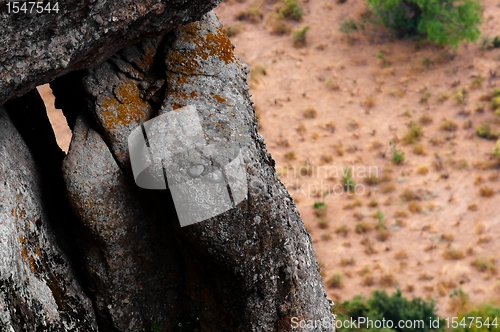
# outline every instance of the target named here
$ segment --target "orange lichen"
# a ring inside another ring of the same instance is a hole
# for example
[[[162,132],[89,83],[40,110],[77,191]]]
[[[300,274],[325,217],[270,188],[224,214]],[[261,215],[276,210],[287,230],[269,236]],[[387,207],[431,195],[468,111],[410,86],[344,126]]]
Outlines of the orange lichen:
[[[215,98],[218,102],[222,103],[226,101],[226,99],[217,94],[214,95],[214,100]]]
[[[111,130],[125,127],[133,122],[138,122],[142,119],[146,121],[148,116],[152,111],[151,106],[145,101],[140,98],[140,93],[138,88],[132,81],[128,80],[115,89],[116,98],[112,97],[106,97],[101,103],[102,112],[100,113],[103,124],[105,127]],[[143,110],[147,110],[146,114]]]
[[[41,257],[41,252],[38,246],[37,246],[35,250],[36,255],[40,257]]]
[[[24,237],[20,236],[19,239],[20,244],[24,244],[25,242],[25,241]]]
[[[35,268],[34,259],[31,255],[29,258],[30,271],[31,270],[34,274],[35,272]]]
[[[197,96],[197,93],[194,91],[193,90],[190,94],[190,98],[193,98]]]
[[[210,57],[215,57],[227,64],[236,60],[233,51],[233,46],[222,28],[218,27],[214,33],[203,27],[207,22],[195,22],[178,28],[181,32],[179,40],[182,42],[197,44],[195,48],[188,51],[185,49],[174,49],[169,52],[165,60],[168,69],[185,75],[194,75],[200,70],[201,66],[200,60],[206,60]]]
[[[21,253],[23,261],[25,261],[27,258],[28,257],[26,248],[22,248]]]
[[[207,22],[196,22],[184,26],[180,28],[181,34],[180,40],[183,42],[193,42],[198,46],[198,50],[193,52],[204,60],[205,60],[210,56],[218,57],[227,64],[235,60],[233,52],[232,51],[233,47],[223,28],[217,27],[215,33],[211,33],[202,27]]]

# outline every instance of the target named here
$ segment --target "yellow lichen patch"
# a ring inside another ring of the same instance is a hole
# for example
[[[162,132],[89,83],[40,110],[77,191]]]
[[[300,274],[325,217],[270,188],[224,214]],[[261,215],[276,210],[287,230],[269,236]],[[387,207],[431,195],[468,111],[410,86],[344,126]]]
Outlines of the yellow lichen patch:
[[[226,99],[217,94],[214,95],[214,100],[215,98],[218,102],[222,103],[226,101]]]
[[[24,237],[20,236],[19,239],[20,244],[24,244],[25,242],[25,241]]]
[[[203,25],[208,23],[202,22],[196,22],[184,26],[180,28],[181,34],[181,41],[186,42],[193,42],[198,46],[198,50],[193,51],[205,61],[210,56],[214,56],[219,58],[227,64],[235,60],[232,50],[232,45],[223,28],[217,27],[215,33],[211,33],[203,28]]]
[[[206,60],[210,57],[216,57],[227,64],[236,60],[233,51],[233,46],[226,34],[224,29],[218,27],[214,33],[207,31],[203,26],[207,22],[195,22],[179,28],[181,32],[179,40],[182,42],[193,43],[197,45],[193,50],[179,49],[172,50],[167,56],[165,60],[167,66],[171,71],[174,67],[176,72],[180,72],[186,75],[194,75],[198,69],[200,69],[201,65],[198,59]]]
[[[34,274],[35,272],[35,268],[34,259],[31,255],[29,258],[29,263],[30,269]]]
[[[107,97],[101,102],[102,112],[100,113],[103,124],[106,128],[111,130],[125,127],[133,122],[138,122],[142,119],[147,121],[147,117],[152,111],[150,105],[145,101],[140,98],[139,90],[135,84],[129,80],[116,88],[115,91],[116,98],[112,97]],[[143,111],[147,108],[147,114]]]

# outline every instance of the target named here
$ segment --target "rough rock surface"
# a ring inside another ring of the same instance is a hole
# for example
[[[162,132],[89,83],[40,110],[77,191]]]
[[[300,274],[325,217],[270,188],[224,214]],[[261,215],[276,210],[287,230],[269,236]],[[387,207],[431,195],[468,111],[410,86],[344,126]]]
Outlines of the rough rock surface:
[[[91,302],[82,290],[70,266],[69,260],[60,250],[49,224],[42,199],[41,175],[29,150],[4,109],[0,106],[0,331],[97,331],[97,326]]]
[[[90,0],[86,1],[71,0],[67,1],[51,1],[51,10],[57,2],[59,12],[45,10],[47,2],[43,2],[44,12],[36,13],[37,9],[28,5],[25,12],[21,11],[17,13],[11,1],[0,1],[0,65],[0,106],[9,98],[21,96],[41,84],[49,82],[58,76],[68,72],[89,67],[110,57],[113,53],[146,37],[150,37],[175,28],[182,24],[199,19],[202,15],[216,6],[221,0],[198,1],[176,0],[138,0],[130,1]],[[19,2],[20,7],[25,2]]]
[[[83,80],[86,109],[76,122],[70,150],[64,162],[64,175],[71,205],[84,228],[80,243],[84,256],[85,272],[100,323],[106,330],[133,331],[155,327],[163,331],[171,331],[173,326],[195,327],[203,331],[289,331],[292,317],[303,319],[330,319],[331,315],[319,274],[310,237],[306,231],[294,203],[275,173],[273,160],[266,150],[263,138],[259,135],[246,81],[247,69],[233,53],[233,48],[215,14],[209,13],[199,22],[188,24],[162,38],[147,40],[121,51],[111,59],[88,70]],[[194,105],[197,109],[207,141],[213,143],[231,141],[236,142],[242,151],[249,191],[248,197],[235,208],[201,223],[180,228],[170,192],[139,189],[133,182],[127,149],[127,138],[132,129],[155,116],[175,111],[185,105]],[[332,329],[319,327],[314,331],[328,331]]]
[[[99,322],[104,331],[149,331],[154,325],[163,326],[165,331],[172,331],[174,318],[179,314],[180,307],[178,298],[180,279],[179,264],[177,259],[178,251],[168,221],[158,217],[154,212],[155,207],[142,198],[131,179],[122,172],[99,133],[90,127],[85,118],[79,117],[76,122],[70,147],[70,152],[64,162],[63,169],[67,185],[69,197],[77,217],[81,220],[85,231],[79,238],[87,279],[88,286],[93,295]]]

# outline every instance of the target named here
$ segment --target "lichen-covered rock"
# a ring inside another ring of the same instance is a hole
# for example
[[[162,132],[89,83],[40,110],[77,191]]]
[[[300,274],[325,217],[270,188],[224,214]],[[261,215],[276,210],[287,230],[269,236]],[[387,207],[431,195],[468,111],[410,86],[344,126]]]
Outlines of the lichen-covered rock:
[[[259,135],[246,81],[247,67],[234,55],[232,46],[214,13],[209,13],[199,22],[188,24],[158,40],[150,40],[123,50],[112,59],[90,69],[84,78],[86,114],[77,121],[69,153],[64,163],[64,174],[72,207],[87,231],[82,235],[87,277],[100,320],[107,322],[105,326],[120,331],[132,331],[138,327],[153,326],[168,332],[172,326],[195,327],[202,331],[291,331],[292,316],[301,319],[332,319],[321,280],[310,237],[291,198],[275,173],[273,160],[266,150],[263,138]],[[143,190],[135,186],[130,168],[127,141],[130,131],[155,116],[175,112],[187,104],[196,107],[207,143],[234,142],[243,154],[244,171],[248,186],[248,195],[237,207],[208,220],[186,227],[180,228],[172,198],[168,191]],[[145,45],[155,45],[154,59],[141,68],[132,64],[149,52]],[[334,330],[326,327],[318,327],[315,331]],[[140,281],[138,289],[129,285]]]
[[[58,76],[68,72],[89,67],[110,57],[113,53],[146,37],[150,37],[173,29],[184,23],[199,19],[202,15],[216,6],[221,0],[198,1],[176,0],[145,0],[123,1],[95,0],[85,1],[70,0],[66,1],[50,1],[50,8],[45,1],[42,6],[27,6],[27,12],[16,10],[12,2],[1,2],[0,7],[0,60],[2,66],[0,73],[0,106],[8,99],[23,95],[38,85],[49,82]],[[25,2],[19,2],[19,8]],[[58,11],[54,10],[56,3]]]
[[[68,259],[60,250],[50,228],[41,197],[40,175],[28,148],[12,123],[4,108],[0,106],[0,331],[97,331],[97,326],[91,302],[80,287],[70,266]]]
[[[257,125],[246,81],[247,69],[233,53],[233,48],[222,27],[213,13],[209,13],[199,22],[189,24],[178,29],[176,33],[176,40],[167,54],[165,61],[167,68],[167,90],[165,100],[160,113],[171,112],[184,105],[194,105],[198,110],[207,141],[236,141],[243,153],[249,190],[248,198],[236,208],[209,220],[178,230],[181,237],[201,255],[205,256],[231,270],[240,290],[233,289],[228,294],[236,295],[242,309],[234,327],[243,331],[290,331],[291,317],[306,317],[310,319],[330,319],[329,306],[322,285],[310,238],[291,198],[275,173],[273,160],[267,151],[262,137],[257,132]]]
[[[157,92],[162,90],[165,80],[156,78],[160,70],[154,66],[157,50],[163,38],[161,37],[153,39],[148,39],[119,51],[108,60],[97,66],[90,68],[87,75],[83,81],[83,86],[95,109],[93,113],[98,124],[102,129],[103,134],[110,145],[113,153],[122,167],[128,167],[129,159],[127,141],[130,132],[138,126],[140,122],[144,122],[153,117],[152,99]]]
[[[75,213],[84,226],[84,233],[79,236],[88,286],[93,296],[96,310],[102,328],[106,331],[139,331],[148,330],[156,324],[163,327],[165,331],[171,331],[173,322],[180,309],[178,285],[182,283],[178,260],[178,250],[169,225],[169,220],[158,217],[154,207],[141,197],[131,179],[122,172],[99,133],[92,129],[84,118],[80,117],[76,121],[69,153],[63,164],[64,177],[67,185],[69,199]]]

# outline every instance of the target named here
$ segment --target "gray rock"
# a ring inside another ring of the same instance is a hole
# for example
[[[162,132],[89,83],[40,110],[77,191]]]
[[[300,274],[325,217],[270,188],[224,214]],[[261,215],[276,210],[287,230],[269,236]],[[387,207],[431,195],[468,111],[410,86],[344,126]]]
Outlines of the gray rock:
[[[85,230],[80,236],[87,278],[99,319],[106,330],[131,331],[154,327],[169,332],[174,326],[195,327],[202,331],[290,331],[292,317],[315,320],[332,318],[321,280],[311,241],[293,201],[276,174],[273,161],[266,149],[263,138],[257,132],[257,124],[246,81],[247,67],[234,55],[232,46],[215,14],[209,13],[199,22],[188,24],[159,39],[145,40],[140,44],[122,50],[112,59],[89,69],[83,80],[85,88],[83,99],[88,107],[76,122],[73,140],[63,168],[70,203]],[[140,189],[134,184],[129,160],[127,138],[131,131],[155,116],[177,111],[187,104],[196,107],[206,139],[209,144],[224,144],[229,141],[238,145],[243,156],[248,189],[247,198],[234,208],[206,221],[185,227],[180,227],[170,191]],[[154,60],[146,63],[139,61],[146,54],[154,54]],[[332,331],[327,327],[318,327],[313,331]],[[129,94],[121,93],[119,87],[127,87]],[[145,45],[153,45],[157,50],[152,53]]]
[[[177,256],[179,251],[166,220],[161,220],[155,212],[155,208],[142,198],[133,183],[120,169],[100,134],[90,127],[87,121],[80,117],[76,121],[69,153],[63,164],[63,171],[68,191],[68,196],[73,209],[83,225],[84,231],[79,237],[88,286],[93,295],[95,307],[102,328],[106,331],[136,331],[149,330],[153,324],[159,324],[169,331],[173,328],[173,322],[180,309],[178,296],[181,277]]]
[[[199,19],[202,15],[216,6],[221,0],[198,1],[170,0],[161,1],[151,0],[117,1],[100,0],[85,1],[71,0],[62,2],[50,1],[52,12],[31,13],[31,5],[27,6],[27,13],[21,12],[16,13],[12,2],[3,2],[0,6],[0,63],[2,67],[0,71],[0,106],[9,98],[21,96],[41,84],[49,82],[58,76],[68,72],[89,67],[103,61],[122,48],[135,43],[144,38],[153,36],[173,29],[184,23]],[[57,2],[59,9],[57,13],[52,10]],[[43,7],[46,8],[47,2],[43,2]],[[25,2],[19,2],[20,6]]]
[[[40,175],[28,148],[12,123],[4,108],[0,106],[0,331],[97,331],[97,325],[91,302],[80,286],[65,254],[60,250],[51,230],[41,197]]]
[[[236,208],[210,220],[178,230],[181,237],[201,254],[231,270],[240,290],[237,301],[243,305],[236,327],[244,331],[290,331],[290,317],[307,317],[311,319],[331,318],[325,292],[322,285],[310,237],[305,228],[293,201],[276,174],[273,160],[267,150],[262,136],[257,133],[257,124],[246,81],[247,67],[234,55],[232,46],[215,14],[209,13],[199,22],[186,25],[176,30],[176,41],[167,54],[167,92],[160,114],[173,111],[185,105],[194,105],[198,110],[208,142],[237,142],[243,152],[250,197]],[[228,296],[236,296],[229,291]]]

